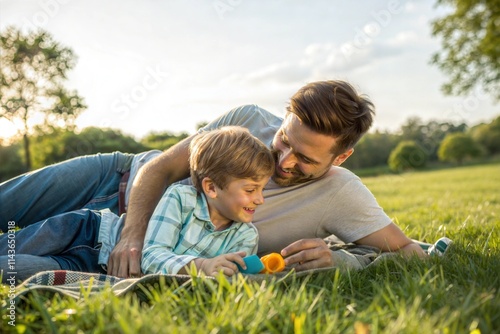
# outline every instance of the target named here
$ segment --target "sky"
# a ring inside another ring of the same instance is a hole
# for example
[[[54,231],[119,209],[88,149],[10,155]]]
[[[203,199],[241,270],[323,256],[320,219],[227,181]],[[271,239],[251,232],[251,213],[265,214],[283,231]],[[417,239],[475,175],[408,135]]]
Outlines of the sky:
[[[317,0],[313,1],[283,0],[177,0],[0,0],[0,29],[13,25],[27,30],[41,28],[51,33],[55,40],[72,49],[77,57],[77,64],[70,72],[65,86],[78,92],[89,106],[77,119],[78,127],[96,126],[117,129],[138,139],[151,132],[195,133],[198,123],[209,121],[241,104],[256,104],[282,117],[289,99],[301,86],[313,81],[339,79],[348,81],[362,93],[368,95],[376,106],[376,117],[373,129],[395,132],[411,117],[419,117],[424,121],[432,120],[462,122],[472,125],[490,121],[499,114],[499,109],[490,96],[477,89],[468,96],[452,97],[443,95],[439,87],[448,79],[436,66],[429,64],[432,54],[440,50],[440,39],[431,36],[431,21],[446,14],[448,9],[434,6],[436,1],[361,1]],[[0,119],[0,138],[16,134],[16,125]]]

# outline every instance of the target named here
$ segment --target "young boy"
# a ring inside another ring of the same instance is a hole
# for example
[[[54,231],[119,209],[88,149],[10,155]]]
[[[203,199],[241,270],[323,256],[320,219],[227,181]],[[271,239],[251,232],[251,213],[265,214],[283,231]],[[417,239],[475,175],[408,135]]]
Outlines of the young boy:
[[[190,146],[190,165],[192,185],[176,184],[165,192],[152,217],[146,235],[143,252],[142,273],[186,273],[186,267],[193,265],[199,270],[211,275],[221,271],[228,277],[238,272],[236,263],[245,269],[244,256],[256,253],[258,240],[257,230],[251,223],[256,207],[264,202],[262,191],[274,170],[274,160],[268,148],[242,127],[231,126],[199,134]],[[11,231],[0,236],[0,267],[3,271],[2,283],[13,276],[19,282],[40,271],[57,269],[94,272],[103,272],[111,251],[119,239],[125,216],[119,217],[109,211],[78,210],[49,218],[15,232]],[[60,240],[54,248],[41,254],[37,246],[49,239]],[[15,239],[15,249],[8,248],[8,239]],[[15,262],[9,261],[10,250],[15,250]],[[28,263],[37,262],[37,266],[23,266],[23,262]]]
[[[244,128],[236,127],[229,127],[204,133],[194,139],[190,147],[190,173],[194,187],[185,185],[175,185],[167,190],[154,211],[146,232],[141,265],[143,273],[185,273],[187,265],[194,264],[197,269],[209,274],[214,274],[222,270],[225,275],[231,276],[237,272],[236,262],[244,267],[242,256],[255,254],[257,250],[258,236],[256,228],[251,224],[256,207],[264,202],[262,191],[268,180],[274,172],[274,161],[270,151]]]

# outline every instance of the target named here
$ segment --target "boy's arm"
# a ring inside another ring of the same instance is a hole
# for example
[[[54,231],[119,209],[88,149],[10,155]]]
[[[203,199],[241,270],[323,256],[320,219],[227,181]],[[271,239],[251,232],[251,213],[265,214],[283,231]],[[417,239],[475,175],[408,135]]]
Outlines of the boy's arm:
[[[162,194],[169,185],[175,182],[183,179],[189,176],[189,145],[192,139],[196,135],[192,135],[173,146],[156,158],[146,164],[140,169],[131,189],[127,215],[120,239],[110,255],[108,263],[108,274],[120,277],[136,277],[141,275],[140,263],[145,234],[149,220]]]
[[[227,276],[232,276],[238,272],[237,264],[244,269],[247,269],[243,257],[253,254],[256,254],[258,243],[258,232],[254,226],[243,225],[232,237],[231,240],[228,240],[228,244],[223,251],[224,254],[211,258],[198,258],[193,260],[189,265],[182,268],[179,273],[187,274],[190,265],[195,264],[196,269],[205,273],[205,274],[214,276],[221,271]]]

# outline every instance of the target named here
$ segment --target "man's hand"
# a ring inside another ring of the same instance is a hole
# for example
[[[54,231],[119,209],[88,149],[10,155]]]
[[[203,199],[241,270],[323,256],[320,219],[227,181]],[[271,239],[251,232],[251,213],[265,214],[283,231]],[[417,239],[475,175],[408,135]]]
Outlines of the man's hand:
[[[107,270],[108,274],[119,277],[127,278],[132,277],[141,277],[141,265],[140,267],[143,244],[143,239],[139,241],[135,240],[129,240],[122,237],[111,253],[108,261]]]
[[[302,239],[293,243],[286,247],[281,252],[281,254],[285,259],[286,266],[295,265],[295,271],[300,271],[333,266],[334,264],[333,258],[330,250],[323,239],[318,238],[316,239]]]

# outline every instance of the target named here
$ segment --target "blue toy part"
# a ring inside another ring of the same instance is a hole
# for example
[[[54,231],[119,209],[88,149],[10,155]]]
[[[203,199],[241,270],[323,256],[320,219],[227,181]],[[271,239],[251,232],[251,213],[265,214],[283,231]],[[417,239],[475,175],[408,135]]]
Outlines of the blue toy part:
[[[246,265],[247,269],[243,270],[240,265],[237,264],[238,268],[241,273],[250,274],[256,274],[260,272],[264,269],[264,265],[258,256],[254,254],[255,255],[251,255],[244,258],[243,259]]]

